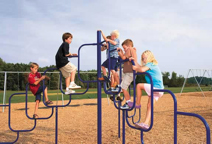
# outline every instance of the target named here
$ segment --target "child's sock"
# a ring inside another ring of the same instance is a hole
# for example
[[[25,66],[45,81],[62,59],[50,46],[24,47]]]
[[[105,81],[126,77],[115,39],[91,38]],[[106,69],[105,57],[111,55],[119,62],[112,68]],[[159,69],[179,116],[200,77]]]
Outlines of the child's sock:
[[[74,81],[73,81],[69,84],[74,84]]]
[[[131,102],[131,100],[127,100],[126,103]]]
[[[66,91],[70,90],[69,89],[69,87],[66,87]]]

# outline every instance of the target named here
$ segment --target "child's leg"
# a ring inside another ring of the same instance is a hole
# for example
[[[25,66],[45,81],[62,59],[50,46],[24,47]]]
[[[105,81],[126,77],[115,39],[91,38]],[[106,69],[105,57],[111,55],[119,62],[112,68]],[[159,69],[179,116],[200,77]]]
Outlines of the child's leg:
[[[41,101],[37,100],[36,101],[35,107],[34,114],[37,114],[38,106],[39,108],[39,102]]]
[[[111,71],[114,76],[114,80],[118,85],[119,83],[119,77],[117,73],[116,74],[115,70],[111,70]]]
[[[126,100],[126,101],[130,100],[130,96],[128,91],[124,89],[122,89],[124,96]]]
[[[151,117],[151,97],[149,97],[147,105],[146,117],[144,123],[148,125],[150,121]],[[154,105],[156,101],[155,102],[155,98],[153,101],[154,101]]]
[[[48,101],[49,101],[47,93],[47,86],[44,91],[45,100]]]
[[[111,86],[115,85],[114,84],[114,77],[112,73],[111,75]]]
[[[65,79],[66,86],[66,90],[69,89],[70,80],[71,76],[67,77]]]
[[[70,77],[71,81],[72,83],[73,81],[74,83],[75,79],[76,70],[75,70],[71,72],[71,79]]]
[[[101,66],[103,74],[103,76],[107,76],[106,68],[103,66]]]
[[[144,83],[139,83],[138,85],[137,83],[136,90],[137,93],[136,98],[136,105],[140,105],[141,103],[142,90],[144,90]]]

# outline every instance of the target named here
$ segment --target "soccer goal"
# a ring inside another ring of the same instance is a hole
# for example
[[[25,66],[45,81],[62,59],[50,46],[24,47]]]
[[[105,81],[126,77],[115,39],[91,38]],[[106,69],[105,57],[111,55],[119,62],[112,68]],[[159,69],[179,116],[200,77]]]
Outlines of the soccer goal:
[[[189,77],[189,74],[191,74],[193,78],[194,78],[196,83],[197,83],[197,85],[201,92],[204,97],[205,97],[205,95],[201,87],[201,83],[202,83],[204,77],[206,77],[210,78],[210,81],[208,85],[210,86],[210,90],[212,90],[212,82],[211,84],[212,78],[212,70],[204,69],[189,69],[187,75],[187,76],[184,81],[180,94],[180,97],[182,93],[185,86],[186,82]],[[199,80],[197,79],[198,77],[199,79]]]

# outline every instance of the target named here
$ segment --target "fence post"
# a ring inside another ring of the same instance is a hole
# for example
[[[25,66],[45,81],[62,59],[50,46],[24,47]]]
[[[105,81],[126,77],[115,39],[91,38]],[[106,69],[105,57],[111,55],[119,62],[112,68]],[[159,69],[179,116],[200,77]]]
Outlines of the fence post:
[[[3,99],[3,104],[4,105],[5,105],[5,101],[6,93],[6,88],[7,76],[7,72],[5,72],[4,86],[4,90]],[[1,111],[4,112],[4,106],[3,105],[3,110]]]

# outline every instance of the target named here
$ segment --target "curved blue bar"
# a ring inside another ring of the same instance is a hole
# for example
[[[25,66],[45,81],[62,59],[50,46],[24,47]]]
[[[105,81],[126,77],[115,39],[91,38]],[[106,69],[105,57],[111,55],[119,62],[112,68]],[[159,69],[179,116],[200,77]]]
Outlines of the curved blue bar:
[[[9,110],[8,123],[10,130],[14,132],[28,132],[34,130],[36,126],[36,121],[35,119],[34,126],[32,129],[28,130],[13,130],[11,126],[11,98],[15,95],[26,94],[24,93],[14,93],[16,94],[12,94],[9,99],[9,103],[10,107],[9,105]]]
[[[0,142],[0,144],[13,144],[17,142],[19,138],[19,132],[17,132],[17,137],[15,141],[11,142]]]
[[[93,43],[89,44],[84,44],[79,47],[78,52],[78,77],[81,82],[86,83],[93,83],[98,81],[96,80],[90,81],[86,81],[82,80],[82,78],[80,76],[80,51],[82,47],[87,46],[97,45],[97,43]]]
[[[206,130],[206,136],[207,144],[210,144],[210,128],[208,124],[205,119],[201,116],[197,114],[193,113],[183,112],[179,112],[178,110],[177,114],[182,115],[188,116],[192,116],[197,118],[201,120],[205,126]]]
[[[32,120],[34,120],[32,116],[31,118],[28,114],[28,87],[29,83],[27,83],[26,88],[26,95],[25,108],[25,113],[27,117],[28,118]],[[52,109],[52,112],[50,116],[45,118],[36,118],[39,119],[47,119],[51,118],[54,112],[54,109]],[[43,97],[44,97],[44,96],[43,95]],[[44,99],[43,98],[43,100],[44,100]]]

